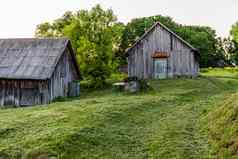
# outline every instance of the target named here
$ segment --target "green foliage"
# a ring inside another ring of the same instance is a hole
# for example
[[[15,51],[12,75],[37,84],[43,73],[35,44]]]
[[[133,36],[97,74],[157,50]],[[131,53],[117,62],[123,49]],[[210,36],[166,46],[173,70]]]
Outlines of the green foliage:
[[[112,68],[113,49],[114,33],[113,35],[112,25],[116,22],[116,18],[111,10],[104,11],[100,6],[96,6],[90,11],[78,11],[77,16],[70,25],[66,26],[63,33],[72,39],[74,48],[77,48],[77,53],[79,62],[82,68],[83,75],[91,79],[95,86],[96,87],[101,87],[105,84],[106,78],[110,76]]]
[[[229,53],[230,59],[233,64],[238,65],[238,23],[236,23],[233,25],[232,26],[230,33],[230,37],[226,39],[225,38],[224,46],[226,47],[226,51]]]
[[[102,87],[105,83],[106,79],[110,76],[111,72],[115,70],[117,66],[117,59],[115,58],[115,54],[119,48],[119,43],[122,31],[124,27],[122,23],[118,23],[116,17],[111,9],[104,10],[98,5],[89,10],[81,10],[75,13],[70,12],[66,12],[60,19],[55,20],[53,24],[45,23],[38,25],[36,32],[36,36],[41,37],[47,37],[51,36],[55,37],[62,36],[66,36],[70,38],[72,42],[74,48],[76,48],[77,56],[78,61],[80,65],[82,74],[85,78],[90,80],[95,87]]]
[[[238,43],[238,21],[237,23],[233,24],[231,29],[230,34],[231,35],[233,40],[237,43]]]
[[[224,49],[218,49],[221,47],[219,43],[218,39],[216,39],[216,35],[215,30],[211,29],[213,28],[202,26],[182,26],[178,28],[177,28],[175,32],[191,44],[196,48],[199,50],[201,56],[200,61],[200,66],[203,67],[208,67],[213,66],[211,67],[219,66],[219,63],[222,61],[224,64],[226,61],[225,54],[223,50]]]
[[[201,74],[204,75],[209,76],[224,77],[234,78],[238,78],[238,67],[230,67],[220,68],[216,68],[208,67],[210,68],[205,68],[201,69]]]
[[[72,23],[72,21],[74,17],[73,13],[69,11],[67,11],[61,18],[57,19],[51,24],[48,22],[43,23],[38,25],[37,26],[35,33],[35,36],[38,37],[59,37],[64,36],[63,31],[64,27]]]
[[[4,109],[0,110],[0,156],[13,159],[22,158],[65,158],[69,159],[78,158],[129,158],[133,159],[156,158],[168,159],[175,158],[180,159],[217,158],[216,150],[211,152],[211,148],[217,145],[209,145],[208,139],[217,137],[218,145],[222,145],[223,137],[223,132],[235,132],[236,126],[236,104],[225,104],[227,108],[222,106],[225,100],[229,99],[231,94],[238,90],[238,79],[218,77],[212,77],[212,68],[207,73],[209,77],[193,79],[183,79],[154,81],[150,81],[151,85],[155,91],[130,95],[122,93],[114,92],[111,88],[85,92],[80,98],[76,98],[63,102],[52,103],[48,106],[37,106],[28,108],[10,109]],[[231,118],[223,121],[232,121],[233,130],[227,127],[229,122],[217,129],[213,129],[216,126],[211,122],[215,122],[224,116]],[[227,113],[217,114],[212,117],[207,119],[207,115],[216,110],[220,111],[222,108],[235,113]],[[208,131],[204,131],[204,126],[207,128],[205,121],[209,122],[208,126],[214,130],[210,135]],[[235,101],[238,97],[233,97],[226,102]],[[219,149],[221,153],[226,151]],[[219,70],[225,73],[226,70]]]
[[[155,22],[159,21],[190,43],[196,48],[198,49],[201,55],[200,62],[200,67],[206,67],[210,66],[214,67],[219,66],[223,66],[238,61],[238,55],[236,49],[234,49],[235,43],[231,45],[230,41],[226,39],[216,38],[216,33],[212,28],[203,26],[186,26],[178,24],[170,17],[160,15],[134,19],[125,26],[123,23],[117,22],[117,19],[112,10],[104,10],[98,5],[89,10],[80,10],[75,13],[69,11],[64,14],[61,18],[57,19],[51,24],[47,22],[37,26],[36,33],[36,37],[57,37],[66,36],[70,38],[77,53],[77,59],[80,64],[82,73],[85,78],[90,80],[96,87],[101,87],[105,84],[105,80],[110,76],[111,72],[116,70],[121,65],[125,65],[127,62],[125,56],[126,49],[133,45],[133,43],[149,29]],[[236,25],[234,25],[231,32],[235,39]],[[228,47],[233,54],[228,55],[226,51]]]

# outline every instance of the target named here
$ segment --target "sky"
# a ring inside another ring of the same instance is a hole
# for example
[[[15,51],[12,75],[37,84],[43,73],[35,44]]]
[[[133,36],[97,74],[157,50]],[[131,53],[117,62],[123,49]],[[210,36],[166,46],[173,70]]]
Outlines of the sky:
[[[238,21],[238,0],[2,0],[0,7],[0,38],[23,38],[34,37],[34,32],[37,25],[45,21],[51,22],[55,19],[61,17],[65,11],[76,11],[82,9],[89,9],[97,4],[101,4],[104,9],[109,8],[113,9],[115,15],[117,15],[119,21],[126,23],[132,19],[138,17],[143,17],[157,15],[159,14],[172,17],[177,22],[181,24],[192,25],[206,25],[216,29],[218,36],[224,37],[228,36],[231,25]]]

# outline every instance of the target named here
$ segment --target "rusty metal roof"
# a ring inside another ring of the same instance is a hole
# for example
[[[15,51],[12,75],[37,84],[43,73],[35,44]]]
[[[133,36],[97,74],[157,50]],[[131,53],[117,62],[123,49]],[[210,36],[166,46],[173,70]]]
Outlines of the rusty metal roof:
[[[43,80],[51,78],[57,64],[61,56],[67,47],[69,47],[70,51],[74,57],[74,61],[77,66],[77,63],[73,51],[71,47],[70,41],[66,38],[48,39],[35,39],[0,39],[0,78],[11,79],[28,79]],[[78,66],[77,70],[80,75]]]
[[[157,51],[152,55],[152,58],[168,58],[169,56],[169,54],[165,52],[161,52]]]

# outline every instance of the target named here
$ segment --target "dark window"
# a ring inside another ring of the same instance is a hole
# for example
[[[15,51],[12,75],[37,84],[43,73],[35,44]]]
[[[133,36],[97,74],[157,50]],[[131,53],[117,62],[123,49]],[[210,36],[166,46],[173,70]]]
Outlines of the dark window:
[[[37,88],[22,88],[21,90],[20,103],[22,106],[26,106],[33,105],[37,103],[36,99],[38,99],[38,94],[39,96],[38,92],[39,93]]]

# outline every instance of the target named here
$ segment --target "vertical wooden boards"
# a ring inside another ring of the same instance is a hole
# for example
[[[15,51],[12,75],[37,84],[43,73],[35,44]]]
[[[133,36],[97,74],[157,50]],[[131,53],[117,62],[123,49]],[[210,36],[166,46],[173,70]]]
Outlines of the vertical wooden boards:
[[[69,93],[72,92],[77,92],[75,93],[77,94],[72,96],[77,96],[75,95],[80,94],[76,91],[73,91],[75,90],[79,90],[77,87],[80,85],[74,85],[72,84],[70,88],[70,84],[76,80],[77,78],[77,74],[75,66],[73,63],[73,60],[68,49],[66,49],[59,61],[51,78],[49,81],[49,84],[50,98],[52,100],[58,97],[66,97],[73,93]],[[76,86],[76,88],[73,88],[73,86]],[[74,89],[72,91],[69,89]]]
[[[198,74],[199,66],[198,62],[195,58],[195,52],[186,44],[180,39],[163,27],[158,24],[154,29],[148,32],[128,53],[129,54],[128,61],[128,71],[129,69],[128,76],[136,76],[140,78],[153,78],[154,70],[153,60],[152,56],[155,51],[165,52],[169,54],[168,61],[167,71],[170,78],[177,76],[195,76]]]
[[[31,80],[9,80],[3,79],[1,80],[0,81],[0,89],[1,87],[0,94],[0,106],[25,106],[41,104],[45,104],[49,102],[49,100],[41,101],[40,98],[41,91],[43,91],[43,93],[42,95],[46,97],[49,96],[47,89],[47,81]],[[40,85],[42,84],[43,86],[43,90],[40,90]]]
[[[69,85],[76,79],[78,79],[76,69],[68,50],[67,49],[60,59],[50,80],[30,80],[24,79],[26,80],[16,79],[17,80],[9,79],[0,79],[0,106],[26,106],[42,104],[48,104],[52,100],[58,97],[65,97],[69,95]],[[73,96],[78,95],[80,90],[79,85],[73,84],[71,86]]]

